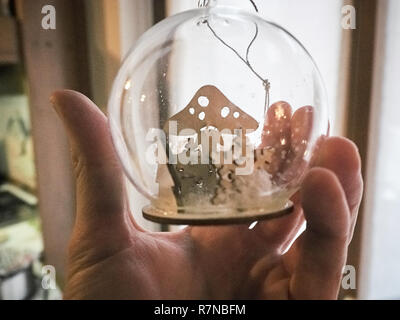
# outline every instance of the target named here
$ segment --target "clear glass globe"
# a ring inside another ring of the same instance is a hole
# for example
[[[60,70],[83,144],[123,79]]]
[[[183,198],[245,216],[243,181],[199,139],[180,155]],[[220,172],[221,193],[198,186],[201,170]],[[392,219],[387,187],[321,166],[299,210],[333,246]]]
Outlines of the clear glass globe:
[[[142,210],[147,219],[164,223],[211,224],[253,221],[290,212],[291,206],[290,198],[298,189],[302,179],[309,168],[319,140],[328,130],[327,102],[322,79],[313,60],[301,43],[278,25],[265,21],[257,15],[234,8],[215,6],[188,11],[163,20],[144,34],[126,58],[115,80],[109,102],[109,120],[114,143],[126,174],[139,191],[151,201],[151,205]]]

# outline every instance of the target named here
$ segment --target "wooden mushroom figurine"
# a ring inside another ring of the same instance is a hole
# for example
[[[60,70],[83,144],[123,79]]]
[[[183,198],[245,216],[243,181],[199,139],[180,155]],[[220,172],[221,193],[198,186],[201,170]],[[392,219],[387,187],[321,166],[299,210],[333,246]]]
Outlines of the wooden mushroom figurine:
[[[187,147],[179,151],[173,150],[178,155],[176,164],[167,164],[174,185],[172,189],[179,207],[192,208],[207,201],[212,204],[220,184],[221,178],[218,172],[223,164],[222,156],[218,166],[214,162],[216,149],[215,142],[224,143],[220,132],[231,132],[234,136],[235,130],[242,129],[242,147],[246,143],[246,130],[256,130],[259,126],[258,122],[226,98],[224,94],[214,86],[208,85],[199,89],[188,105],[181,111],[167,120],[163,128],[167,135],[167,155],[171,155],[171,134],[178,134],[178,138],[182,138],[182,130],[189,130],[195,134],[197,142],[193,144],[193,137],[188,136]],[[192,152],[195,147],[197,161],[192,161],[188,163],[180,163],[178,154]],[[170,182],[166,179],[159,179],[160,190],[171,188]],[[206,141],[201,140],[205,138],[213,141],[212,145],[207,144],[208,150],[204,148]],[[168,185],[162,186],[163,181],[168,181]],[[172,126],[176,132],[170,132]],[[209,130],[207,134],[202,134],[205,130]]]

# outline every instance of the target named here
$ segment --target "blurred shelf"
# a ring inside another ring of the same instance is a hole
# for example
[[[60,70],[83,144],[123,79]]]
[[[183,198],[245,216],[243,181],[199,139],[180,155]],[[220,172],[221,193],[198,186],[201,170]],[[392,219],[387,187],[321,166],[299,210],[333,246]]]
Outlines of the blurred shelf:
[[[19,57],[18,45],[17,28],[17,24],[15,19],[11,17],[4,17],[0,16],[0,64],[4,65],[7,64],[15,64],[19,63],[20,58]]]
[[[11,185],[0,185],[0,228],[24,221],[30,220],[38,215],[37,210],[36,201],[35,197],[20,189]]]

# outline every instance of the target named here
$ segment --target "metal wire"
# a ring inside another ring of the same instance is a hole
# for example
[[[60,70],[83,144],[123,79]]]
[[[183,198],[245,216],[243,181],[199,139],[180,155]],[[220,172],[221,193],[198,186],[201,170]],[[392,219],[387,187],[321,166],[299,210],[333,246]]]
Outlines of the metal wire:
[[[251,4],[254,6],[256,12],[258,13],[259,11],[257,6],[254,1],[255,0],[250,0]]]
[[[252,46],[255,42],[259,34],[259,30],[258,26],[256,22],[254,23],[255,27],[255,32],[254,36],[248,46],[246,50],[246,56],[244,59],[239,53],[239,52],[223,40],[216,32],[212,27],[207,19],[204,22],[210,30],[215,37],[225,46],[231,50],[237,57],[247,65],[250,70],[257,78],[261,80],[265,90],[264,113],[265,113],[269,106],[269,99],[270,83],[268,79],[264,79],[253,67],[250,62],[249,58],[250,50]],[[210,0],[199,0],[198,3],[199,7],[202,5],[208,5]],[[258,13],[258,8],[253,0],[250,1]]]
[[[208,27],[213,34],[222,44],[228,48],[241,60],[246,64],[257,78],[264,82],[265,78],[264,80],[253,68],[248,60],[248,54],[252,44],[254,43],[254,41],[255,37],[250,44],[247,49],[247,57],[246,59],[241,56],[238,51],[231,46],[222,39],[215,31],[210,25],[208,20],[205,20],[205,22]],[[256,36],[258,33],[258,26],[255,22],[256,32]]]

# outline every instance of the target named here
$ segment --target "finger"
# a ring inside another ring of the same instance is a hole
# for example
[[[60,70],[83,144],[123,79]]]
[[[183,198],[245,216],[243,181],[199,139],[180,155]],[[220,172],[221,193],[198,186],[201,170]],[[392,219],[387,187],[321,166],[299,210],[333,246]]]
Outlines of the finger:
[[[347,254],[347,241],[349,234],[350,217],[345,194],[340,182],[333,172],[322,168],[313,168],[308,174],[303,182],[301,192],[301,199],[305,217],[307,222],[307,228],[301,239],[297,239],[294,247],[298,247],[298,256],[290,284],[290,294],[293,299],[336,299],[338,294],[342,273],[342,269],[345,263]]]
[[[357,148],[354,143],[347,139],[338,137],[331,137],[322,139],[318,148],[318,153],[315,158],[314,165],[328,169],[335,173],[341,183],[345,193],[351,216],[350,234],[348,242],[350,242],[353,234],[357,216],[358,208],[361,200],[363,185],[361,173],[361,160]],[[286,267],[291,273],[298,260],[299,252],[298,252],[301,247],[302,238],[301,236],[293,245],[288,253],[285,257]],[[299,202],[294,201],[295,204]]]
[[[290,138],[291,132],[290,128],[291,112],[291,108],[289,104],[285,102],[277,102],[270,107],[267,112],[266,123],[265,121],[262,137],[262,143],[260,148],[272,147],[274,150],[268,172],[275,175],[280,170],[282,163],[286,157],[290,147]]]
[[[326,139],[320,149],[316,164],[318,166],[326,168],[334,172],[340,181],[345,192],[347,201],[349,206],[350,212],[354,213],[358,209],[361,199],[363,187],[363,184],[361,172],[361,161],[357,146],[351,141],[345,138],[339,137],[332,137],[327,139]]]
[[[304,158],[305,158],[306,152],[309,146],[309,140],[312,132],[314,116],[313,107],[309,106],[305,106],[297,110],[293,115],[290,123],[291,133],[289,154],[283,164],[282,173],[279,179],[283,181],[281,183],[288,182],[295,184],[299,182],[296,178],[300,178],[302,175],[298,172],[302,172],[306,169],[307,163]]]
[[[125,203],[122,171],[115,155],[106,119],[103,113],[85,96],[77,92],[65,90],[55,92],[51,98],[54,107],[63,122],[66,129],[71,149],[74,173],[76,177],[76,187],[77,211],[76,222],[85,227],[95,227],[104,226],[109,228],[115,225],[123,225],[127,219]]]
[[[333,137],[327,139],[322,145],[317,160],[317,165],[328,169],[334,172],[340,181],[345,193],[350,212],[351,218],[349,243],[351,241],[357,219],[358,211],[360,205],[363,192],[363,183],[361,171],[361,159],[356,145],[348,139],[339,137]]]
[[[309,106],[305,106],[298,109],[293,115],[291,121],[291,152],[295,156],[301,155],[299,156],[303,157],[306,149],[307,149],[308,141],[310,137],[313,126],[314,115],[314,111],[313,107]]]
[[[284,173],[278,177],[274,177],[281,182],[290,181],[299,174],[296,173],[305,165],[304,154],[307,148],[307,143],[312,130],[313,120],[313,107],[306,106],[299,109],[291,116],[291,109],[289,105],[284,103],[276,103],[269,110],[266,124],[264,129],[263,142],[263,146],[269,145],[279,149],[282,147],[281,140],[283,131],[283,138],[288,142],[284,149],[280,150],[281,156],[278,161],[280,170]],[[291,199],[295,206],[293,211],[290,216],[261,223],[259,229],[266,234],[273,234],[275,239],[277,239],[283,243],[282,248],[284,251],[292,241],[304,222],[301,205],[298,200],[299,196],[296,193]],[[290,139],[286,138],[290,134]],[[286,153],[282,156],[282,151]],[[279,233],[279,237],[275,236]]]
[[[261,221],[257,224],[253,231],[259,234],[265,243],[266,242],[270,247],[274,247],[280,252],[284,252],[288,246],[293,240],[304,221],[302,210],[299,205],[295,205],[292,212],[285,216],[269,220]]]

